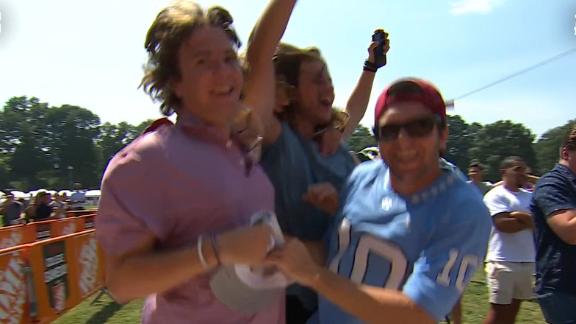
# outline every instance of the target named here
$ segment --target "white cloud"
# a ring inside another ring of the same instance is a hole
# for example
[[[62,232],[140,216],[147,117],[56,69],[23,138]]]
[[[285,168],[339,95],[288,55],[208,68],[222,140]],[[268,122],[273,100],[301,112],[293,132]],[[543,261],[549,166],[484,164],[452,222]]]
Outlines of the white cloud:
[[[450,13],[453,15],[478,14],[486,14],[490,12],[497,6],[501,4],[504,0],[460,0],[458,1],[452,2],[451,7]]]

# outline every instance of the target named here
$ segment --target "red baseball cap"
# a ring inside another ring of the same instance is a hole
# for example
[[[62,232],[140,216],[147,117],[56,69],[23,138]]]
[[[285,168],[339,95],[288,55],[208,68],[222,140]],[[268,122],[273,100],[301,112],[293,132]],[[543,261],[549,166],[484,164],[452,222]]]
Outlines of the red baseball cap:
[[[446,121],[446,106],[441,94],[434,85],[427,81],[415,78],[404,78],[394,82],[386,89],[382,92],[377,101],[375,108],[375,125],[377,125],[379,119],[384,113],[388,107],[394,104],[402,102],[417,102],[421,103],[428,108],[432,112],[440,117],[442,121]]]

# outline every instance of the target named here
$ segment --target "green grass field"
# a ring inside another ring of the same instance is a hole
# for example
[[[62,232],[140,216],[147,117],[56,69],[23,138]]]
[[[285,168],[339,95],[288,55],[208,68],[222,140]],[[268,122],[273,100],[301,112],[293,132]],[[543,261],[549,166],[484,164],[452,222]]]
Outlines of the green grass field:
[[[92,324],[109,323],[140,323],[140,310],[142,305],[142,301],[135,301],[123,306],[115,304],[110,298],[104,296],[91,307],[90,303],[96,296],[92,296],[81,304],[65,314],[53,323],[60,324],[69,324],[88,323]],[[476,324],[482,323],[488,308],[488,299],[487,290],[482,272],[478,272],[466,291],[463,301],[463,309],[464,323]],[[539,307],[535,302],[528,301],[523,303],[522,307],[516,322],[520,324],[537,324],[545,323],[541,314]]]

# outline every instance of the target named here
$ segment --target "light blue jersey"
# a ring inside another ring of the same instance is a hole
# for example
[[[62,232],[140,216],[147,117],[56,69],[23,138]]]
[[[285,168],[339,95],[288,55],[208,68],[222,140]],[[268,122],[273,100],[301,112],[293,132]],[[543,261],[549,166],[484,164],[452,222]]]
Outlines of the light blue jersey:
[[[435,320],[440,320],[449,313],[477,268],[484,261],[491,224],[489,213],[475,189],[466,183],[458,169],[442,160],[443,175],[426,189],[409,197],[400,196],[391,189],[389,169],[381,160],[364,163],[357,167],[351,176],[342,194],[343,208],[328,239],[329,266],[332,271],[357,283],[401,291],[431,315]],[[319,304],[319,312],[309,321],[313,323],[332,324],[362,323],[358,319],[321,297]]]

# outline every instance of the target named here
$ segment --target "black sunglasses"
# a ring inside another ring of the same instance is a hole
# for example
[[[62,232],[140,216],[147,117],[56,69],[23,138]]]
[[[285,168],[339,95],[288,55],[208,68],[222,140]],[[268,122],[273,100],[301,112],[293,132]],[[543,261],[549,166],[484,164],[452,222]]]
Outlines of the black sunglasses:
[[[442,120],[437,116],[431,116],[418,119],[402,124],[393,124],[378,126],[373,129],[376,139],[383,141],[392,141],[397,139],[402,128],[408,136],[414,138],[418,138],[428,136],[434,128],[435,125],[440,125]]]

